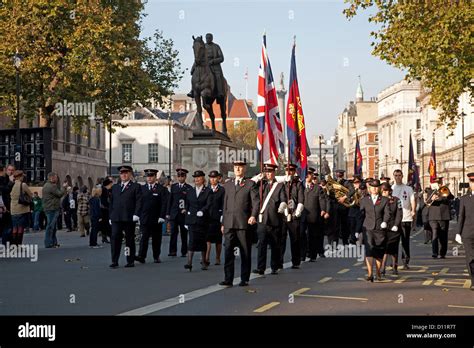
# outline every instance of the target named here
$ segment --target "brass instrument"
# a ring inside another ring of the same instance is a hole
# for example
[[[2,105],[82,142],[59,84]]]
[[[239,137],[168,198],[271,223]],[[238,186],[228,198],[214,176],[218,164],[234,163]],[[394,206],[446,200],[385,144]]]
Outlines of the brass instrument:
[[[434,195],[438,195],[441,198],[447,198],[451,196],[453,196],[452,195],[448,187],[449,186],[442,186],[437,189],[433,190],[429,197],[426,199],[425,203],[427,206],[431,206],[434,201],[432,198]]]
[[[356,189],[354,195],[353,194],[353,199],[351,203],[350,202],[350,206],[354,206],[355,205],[359,206],[360,204],[360,200],[363,198],[362,193],[360,189]]]
[[[328,175],[326,180],[327,182],[326,187],[326,191],[329,196],[332,192],[337,201],[340,197],[348,196],[349,190],[349,189],[342,185],[338,183],[329,175]],[[346,199],[342,204],[347,207],[351,207],[354,203],[350,202],[348,198],[346,198]]]

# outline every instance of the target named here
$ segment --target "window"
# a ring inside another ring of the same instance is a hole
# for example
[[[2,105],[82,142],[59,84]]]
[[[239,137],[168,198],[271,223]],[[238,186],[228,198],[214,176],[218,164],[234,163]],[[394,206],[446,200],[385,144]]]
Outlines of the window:
[[[92,141],[91,138],[91,126],[92,126],[90,122],[90,120],[87,126],[87,145],[90,149]]]
[[[132,144],[122,144],[122,162],[125,163],[131,163],[132,161]]]
[[[418,139],[416,142],[417,154],[420,155],[421,153],[421,140]]]
[[[154,143],[152,144],[148,144],[148,163],[158,163],[158,144]]]
[[[99,149],[101,148],[101,126],[100,122],[97,122],[96,125],[96,148]]]
[[[416,129],[421,129],[421,119],[416,119]]]
[[[375,134],[375,142],[378,142],[379,140],[378,134]]]

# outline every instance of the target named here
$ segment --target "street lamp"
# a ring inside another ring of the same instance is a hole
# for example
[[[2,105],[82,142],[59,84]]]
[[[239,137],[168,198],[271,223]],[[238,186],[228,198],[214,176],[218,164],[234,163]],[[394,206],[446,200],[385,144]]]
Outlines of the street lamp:
[[[421,170],[422,174],[421,177],[422,185],[421,189],[424,190],[424,174],[425,176],[424,169],[424,144],[425,140],[423,137],[421,140],[420,138],[421,144]]]
[[[172,124],[172,98],[170,95],[170,102],[168,116],[169,130],[168,139],[169,153],[168,152],[169,159],[168,174],[171,178],[171,170],[172,162],[171,155],[172,157],[171,144]]]
[[[385,157],[385,175],[388,176],[388,154],[386,154]]]
[[[17,50],[14,56],[13,60],[13,64],[15,68],[16,72],[16,135],[15,156],[16,168],[20,171],[22,162],[21,159],[21,142],[20,119],[20,76],[19,74],[22,60]]]
[[[467,115],[464,113],[464,109],[462,109],[462,111],[460,115],[461,116],[462,126],[462,184],[463,182],[462,189],[462,193],[464,196],[465,190],[464,184],[465,178],[465,148],[464,129],[464,117]]]
[[[400,171],[401,169],[403,173],[403,146],[404,148],[403,144],[400,144],[400,167],[401,165]]]
[[[109,166],[108,175],[111,176],[112,176],[112,128],[113,124],[112,119],[112,115],[110,115],[109,132]]]

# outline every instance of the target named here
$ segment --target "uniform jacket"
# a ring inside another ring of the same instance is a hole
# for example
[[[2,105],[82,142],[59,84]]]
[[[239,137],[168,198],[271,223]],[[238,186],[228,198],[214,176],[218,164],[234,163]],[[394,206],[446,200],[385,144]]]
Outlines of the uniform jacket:
[[[466,238],[474,239],[474,196],[469,193],[461,197],[460,202],[459,214],[458,223],[458,232],[462,237],[463,239]]]
[[[184,183],[182,188],[179,188],[179,183],[175,183],[171,185],[171,190],[169,193],[166,214],[170,216],[170,220],[175,220],[180,216],[185,217],[181,212],[184,208],[185,210],[186,193],[191,187],[188,183]]]
[[[318,185],[312,184],[312,188],[307,188],[305,182],[303,186],[304,194],[304,204],[303,219],[308,223],[317,223],[321,218],[321,210],[329,213],[330,209],[330,205],[329,200],[323,189]]]
[[[223,215],[223,214],[225,191],[224,187],[222,185],[218,184],[215,192],[212,192],[212,186],[208,186],[212,193],[212,199],[211,204],[209,208],[209,218],[214,222],[221,222],[221,219]]]
[[[364,221],[363,226],[368,230],[377,230],[381,229],[382,222],[387,222],[387,226],[390,219],[390,212],[388,208],[388,199],[379,195],[374,206],[372,199],[369,194],[360,201],[360,209],[364,217]]]
[[[403,216],[403,212],[400,199],[396,197],[392,196],[394,197],[389,198],[388,207],[388,209],[390,213],[390,218],[388,222],[387,220],[388,229],[390,229],[394,226],[400,226]]]
[[[281,226],[282,222],[282,214],[278,214],[278,208],[282,202],[287,202],[287,196],[284,187],[284,183],[277,183],[275,180],[271,185],[271,189],[268,181],[264,180],[262,184],[263,186],[263,192],[261,203],[262,207],[270,192],[274,184],[277,187],[274,189],[262,214],[262,219],[261,223],[268,226],[276,227]],[[260,213],[260,206],[259,211]]]
[[[157,224],[159,218],[165,218],[166,212],[166,208],[167,202],[165,192],[164,194],[165,189],[163,186],[157,183],[153,184],[152,189],[149,189],[148,183],[141,186],[142,200],[142,208],[140,218],[140,224]]]
[[[248,178],[244,178],[240,184],[236,186],[235,179],[230,180],[224,184],[225,193],[224,202],[223,223],[225,230],[234,229],[243,229],[245,230],[249,228],[248,219],[252,216],[258,219],[259,207],[259,195],[258,188],[254,181]]]
[[[441,199],[434,201],[428,209],[428,220],[431,221],[440,221],[444,220],[448,221],[451,219],[450,210],[449,200],[445,198],[441,198]]]
[[[209,219],[209,209],[211,205],[212,199],[212,192],[210,188],[204,185],[198,197],[195,187],[191,187],[187,190],[186,197],[185,206],[186,212],[185,221],[186,225],[204,225],[208,223]],[[204,215],[200,217],[196,215],[200,210]]]
[[[133,215],[140,216],[142,208],[142,196],[141,185],[130,180],[122,192],[120,183],[114,184],[111,190],[112,191],[110,203],[110,220],[113,222],[133,222]]]

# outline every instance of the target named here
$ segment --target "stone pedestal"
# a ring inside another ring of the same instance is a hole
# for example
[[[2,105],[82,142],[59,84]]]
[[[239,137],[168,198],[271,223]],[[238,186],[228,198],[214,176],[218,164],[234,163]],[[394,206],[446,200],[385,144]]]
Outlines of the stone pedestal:
[[[191,176],[195,170],[201,170],[205,172],[206,178],[211,170],[218,170],[224,177],[228,177],[229,173],[233,171],[233,165],[229,153],[236,152],[236,148],[228,137],[220,132],[209,130],[195,130],[191,139],[181,142],[181,161],[182,167],[188,169]]]

